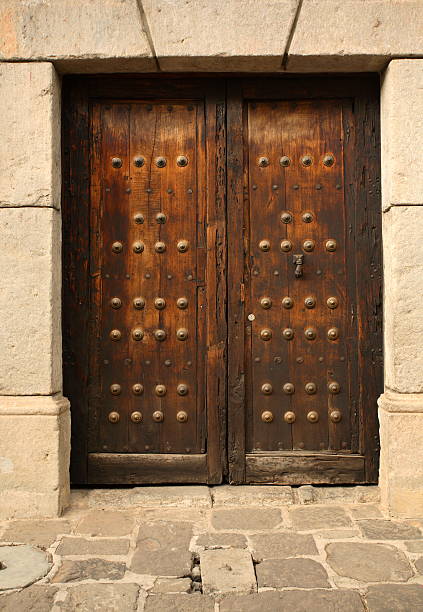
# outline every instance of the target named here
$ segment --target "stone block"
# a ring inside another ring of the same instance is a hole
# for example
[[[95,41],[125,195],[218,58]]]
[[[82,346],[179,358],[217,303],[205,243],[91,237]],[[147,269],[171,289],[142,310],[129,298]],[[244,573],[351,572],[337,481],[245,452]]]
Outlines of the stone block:
[[[381,97],[382,169],[382,194],[384,210],[392,205],[403,204],[423,205],[423,177],[420,169],[421,163],[419,151],[423,145],[423,98],[421,90],[423,78],[423,59],[394,59],[390,63],[383,77]],[[414,23],[420,30],[420,45],[422,48],[422,40],[421,25],[423,18],[423,4],[419,2],[420,19]],[[405,43],[408,37],[408,32],[402,29],[404,24],[400,19],[397,23],[402,25],[398,29]],[[402,1],[405,10],[408,3]],[[412,19],[413,12],[409,12]]]
[[[423,335],[423,310],[421,306],[421,279],[423,275],[423,241],[421,237],[423,225],[423,206],[395,206],[383,215],[384,251],[384,272],[385,286],[384,290],[385,332],[385,384],[389,389],[402,393],[423,393],[423,352],[421,348],[421,339]],[[423,201],[423,182],[421,197]]]
[[[214,601],[212,598],[205,595],[197,594],[149,594],[144,608],[145,612],[214,612],[215,608]]]
[[[0,291],[0,310],[3,314],[0,338],[0,395],[48,395],[60,391],[62,383],[61,334],[61,238],[60,213],[50,208],[26,208],[0,208],[0,238],[3,245],[0,267],[1,286]]]
[[[23,588],[39,580],[47,574],[51,567],[49,555],[37,548],[27,545],[22,545],[12,546],[4,545],[0,547],[0,591],[10,589]]]
[[[78,522],[75,532],[81,534],[85,534],[93,536],[114,537],[129,535],[135,527],[135,519],[131,514],[119,511],[114,511],[98,509],[87,514]]]
[[[62,535],[70,532],[71,527],[68,521],[64,520],[44,520],[18,520],[9,523],[4,532],[1,539],[6,542],[21,543],[29,544],[47,549]]]
[[[153,593],[189,593],[191,590],[191,578],[180,578],[176,579],[168,578],[158,578],[155,583],[151,591]]]
[[[0,6],[0,60],[52,60],[62,71],[73,72],[90,72],[131,71],[138,72],[155,70],[155,65],[145,32],[137,0],[92,0],[82,3],[69,0],[46,0],[22,3],[21,0],[9,0]]]
[[[0,102],[2,110],[0,117],[0,131],[2,135],[0,142],[0,207],[35,206],[60,207],[61,176],[60,127],[60,84],[52,63],[0,63]],[[0,9],[0,24],[2,12],[8,3],[4,3]],[[25,244],[25,250],[33,246],[32,241]],[[24,225],[30,226],[29,218]]]
[[[97,584],[89,583],[66,589],[65,599],[56,607],[62,612],[104,612],[135,612],[137,609],[137,604],[139,589],[138,584]]]
[[[358,524],[365,538],[369,539],[384,540],[393,540],[418,539],[423,538],[422,532],[416,527],[410,524],[403,522],[380,519],[373,520],[361,520]]]
[[[228,530],[259,531],[273,528],[279,525],[282,521],[281,513],[278,509],[263,508],[265,509],[249,508],[241,508],[225,508],[213,510],[212,515],[212,525],[215,529]]]
[[[263,0],[259,2],[252,0],[229,0],[222,2],[203,0],[144,0],[143,5],[151,33],[154,47],[162,70],[219,71],[259,71],[263,72],[280,70],[282,58],[294,18],[297,4],[296,0]]]
[[[307,531],[319,529],[336,529],[340,527],[352,527],[352,522],[342,508],[335,506],[326,507],[322,506],[311,506],[309,507],[298,507],[290,509],[289,513],[292,522],[295,529],[302,531]]]
[[[361,601],[358,591],[336,589],[311,589],[307,590],[262,591],[256,594],[246,596],[227,596],[220,604],[220,612],[256,612],[260,610],[267,612],[286,612],[290,611],[301,612],[339,612],[364,612],[364,607]]]
[[[73,561],[67,560],[63,561],[58,571],[54,576],[52,580],[53,583],[62,583],[75,582],[85,580],[118,580],[122,579],[126,570],[126,564],[121,562],[116,562],[95,558],[90,560]]]
[[[287,67],[290,72],[344,72],[379,71],[386,65],[391,56],[405,55],[409,56],[421,54],[421,22],[423,18],[423,7],[420,0],[346,0],[304,0],[290,48]]]
[[[57,591],[57,587],[33,585],[21,591],[14,591],[0,595],[0,609],[4,612],[45,612],[50,611],[53,607],[54,598]]]
[[[203,534],[198,537],[195,544],[195,549],[199,549],[203,548],[205,549],[230,548],[246,548],[247,544],[245,536],[241,534],[233,533],[226,533],[222,532],[214,533],[210,533]]]
[[[389,611],[402,612],[406,612],[423,610],[423,587],[419,584],[408,585],[390,584],[385,584],[381,585],[373,585],[369,586],[365,598],[369,612],[385,612]]]
[[[414,540],[406,542],[405,541],[406,550],[413,553],[423,553],[423,539],[421,540]]]
[[[266,560],[256,566],[257,581],[260,588],[266,587],[281,588],[287,587],[298,588],[327,588],[330,586],[326,571],[321,564],[311,559],[303,558],[292,558],[288,559],[274,559]]]
[[[211,595],[217,595],[230,593],[245,594],[256,592],[257,589],[254,568],[251,555],[248,551],[239,549],[224,550],[206,550],[201,553],[200,559],[203,593]]]
[[[0,431],[1,447],[0,470],[0,517],[5,518],[55,517],[59,515],[69,502],[70,417],[69,410],[69,402],[61,396],[15,397],[0,396]]]
[[[63,556],[76,555],[98,556],[100,555],[105,556],[126,555],[129,550],[129,540],[123,539],[104,539],[92,540],[76,537],[64,537],[56,550],[56,554]]]
[[[379,399],[379,416],[381,445],[380,468],[380,487],[382,496],[381,501],[382,507],[392,515],[405,518],[419,518],[423,516],[423,397],[417,394],[413,395],[386,393]]]
[[[251,547],[254,560],[259,562],[264,559],[292,557],[306,555],[317,555],[318,553],[313,537],[311,535],[299,534],[288,532],[278,532],[276,533],[263,534],[250,536]]]
[[[150,487],[136,487],[133,491],[132,498],[133,504],[139,507],[152,507],[205,508],[210,508],[212,504],[210,492],[208,486],[166,486]]]
[[[234,486],[228,485],[221,485],[216,487],[211,488],[211,495],[213,502],[213,507],[236,506],[255,506],[278,507],[293,504],[293,495],[291,487],[287,486],[269,486],[265,485],[261,486],[247,485]]]

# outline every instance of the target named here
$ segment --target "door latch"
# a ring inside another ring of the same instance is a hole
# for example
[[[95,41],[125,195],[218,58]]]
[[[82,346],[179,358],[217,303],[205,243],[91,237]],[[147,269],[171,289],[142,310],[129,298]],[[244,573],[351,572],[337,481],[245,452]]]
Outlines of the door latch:
[[[299,278],[303,276],[303,271],[304,255],[302,254],[297,254],[293,255],[293,263],[295,266],[295,271],[294,273],[296,278]]]

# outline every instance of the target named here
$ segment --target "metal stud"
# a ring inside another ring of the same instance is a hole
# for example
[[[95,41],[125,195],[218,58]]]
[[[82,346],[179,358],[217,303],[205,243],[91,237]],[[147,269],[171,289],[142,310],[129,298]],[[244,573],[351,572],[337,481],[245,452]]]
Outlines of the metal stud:
[[[312,165],[313,161],[312,157],[310,155],[306,155],[302,157],[301,162],[303,166],[308,167]]]
[[[331,394],[338,394],[340,391],[340,386],[338,382],[334,381],[328,384],[328,389]]]
[[[281,215],[281,221],[286,224],[291,223],[293,218],[291,213],[287,212],[283,212]]]
[[[113,157],[112,160],[112,167],[115,168],[119,168],[122,166],[122,162],[121,158],[115,157]]]
[[[182,155],[177,157],[177,165],[181,167],[184,167],[188,165],[188,160],[186,156],[185,156]]]
[[[187,308],[188,304],[188,301],[186,297],[182,297],[177,299],[177,306],[178,308],[183,310]]]
[[[288,382],[283,385],[283,392],[288,395],[290,395],[294,393],[295,392],[295,388],[294,384]]]
[[[177,415],[176,416],[176,420],[181,423],[186,423],[188,419],[188,415],[187,412],[183,411],[178,411]]]
[[[270,242],[267,240],[261,240],[259,244],[259,248],[264,252],[268,252],[270,249]]]
[[[165,242],[159,241],[157,242],[156,242],[154,246],[155,250],[157,253],[161,253],[165,252],[166,248]]]
[[[271,298],[267,297],[263,297],[260,301],[260,304],[263,309],[270,309],[272,305],[272,301]]]
[[[177,244],[177,250],[182,253],[185,253],[188,249],[189,244],[187,240],[179,240]]]
[[[188,337],[188,330],[185,328],[179,328],[176,333],[177,339],[181,341],[185,341]]]
[[[305,298],[304,303],[306,307],[306,308],[310,309],[314,308],[316,304],[316,300],[315,297],[311,296],[309,296]]]
[[[145,161],[144,157],[140,156],[138,156],[134,158],[134,165],[137,167],[141,167],[144,165]]]
[[[269,159],[266,157],[260,157],[258,160],[258,166],[263,167],[267,167],[269,164]]]
[[[140,241],[138,241],[133,243],[133,251],[136,253],[142,253],[144,250],[144,243]]]
[[[159,384],[155,386],[155,394],[160,397],[162,397],[166,395],[167,391],[166,386],[162,384]]]
[[[307,382],[305,386],[305,390],[307,394],[312,395],[316,393],[317,389],[317,387],[315,383],[313,382]]]
[[[317,412],[313,410],[314,411],[309,411],[307,415],[307,420],[311,423],[317,423],[319,420],[319,415]]]
[[[330,417],[331,421],[335,423],[339,423],[341,421],[342,417],[342,415],[340,411],[338,410],[333,410],[332,412],[331,410]]]
[[[262,329],[260,332],[260,338],[265,341],[269,341],[272,337],[272,331],[269,329]]]
[[[166,159],[163,157],[157,157],[155,160],[156,166],[160,168],[162,168],[166,166]]]
[[[289,157],[287,156],[282,156],[280,159],[280,165],[283,167],[287,167],[290,165],[291,161]]]
[[[182,383],[177,385],[177,391],[178,395],[182,396],[186,396],[188,393],[188,387],[186,384]]]
[[[119,413],[113,411],[109,413],[108,418],[109,422],[115,424],[119,422],[120,418],[120,417]]]
[[[284,339],[288,340],[292,340],[294,336],[294,331],[290,328],[285,328],[282,333]]]
[[[336,250],[337,246],[337,244],[335,240],[331,239],[326,241],[325,247],[327,251],[332,252]]]
[[[292,242],[289,240],[283,240],[280,245],[281,250],[284,252],[288,252],[292,250]]]
[[[334,159],[333,155],[325,155],[323,159],[323,164],[327,167],[329,167],[333,165],[334,163]]]
[[[335,297],[329,297],[327,300],[327,305],[330,309],[334,309],[337,308],[338,304],[338,299]]]
[[[122,306],[122,302],[120,298],[116,297],[114,297],[110,300],[110,304],[113,309],[118,309]]]
[[[162,212],[158,212],[160,213],[157,213],[155,219],[156,217],[156,222],[160,224],[164,224],[165,223],[167,219],[166,215]]]
[[[135,223],[138,224],[143,224],[144,222],[144,216],[140,213],[136,213],[133,218]]]
[[[142,297],[135,297],[133,301],[134,308],[138,310],[142,310],[145,306],[145,299]]]
[[[139,383],[135,383],[132,387],[132,391],[134,395],[140,395],[143,393],[144,389],[143,385]]]
[[[109,335],[112,341],[118,341],[121,339],[122,335],[120,331],[116,329],[115,329],[111,331]]]
[[[117,384],[113,384],[110,386],[110,390],[111,394],[116,395],[120,395],[121,391],[121,385]]]
[[[140,341],[144,337],[144,333],[142,329],[138,328],[137,328],[132,331],[132,338],[136,341]]]
[[[294,302],[292,298],[287,296],[282,299],[282,306],[286,309],[291,309],[293,306]]]
[[[123,245],[122,243],[117,241],[112,244],[112,251],[115,253],[121,253],[123,250]]]
[[[285,422],[290,424],[296,421],[296,416],[294,412],[292,411],[288,411],[284,413],[284,417],[283,417]]]
[[[304,251],[308,252],[312,252],[313,251],[315,247],[315,243],[313,240],[309,239],[304,241],[303,246]]]
[[[314,340],[316,337],[316,331],[314,328],[310,327],[311,328],[306,328],[304,332],[305,337],[309,340]]]
[[[163,422],[164,418],[164,415],[162,411],[154,411],[152,415],[152,418],[154,422]]]
[[[273,388],[271,384],[269,383],[264,383],[261,387],[261,392],[265,395],[271,395],[273,392]]]
[[[143,422],[142,421],[142,413],[138,411],[133,411],[135,412],[132,412],[130,417],[132,422],[137,423]]]
[[[163,310],[165,308],[166,304],[166,302],[164,298],[158,297],[156,299],[155,297],[154,304],[155,308],[159,310]]]
[[[339,336],[339,331],[338,329],[334,327],[335,328],[330,328],[327,333],[327,336],[329,340],[336,340]]]
[[[159,329],[158,329],[154,331],[154,336],[157,341],[164,341],[166,338],[166,334],[165,330]]]
[[[273,421],[274,417],[273,418],[273,413],[269,411],[264,411],[261,416],[262,421],[266,423],[270,423]]]
[[[308,223],[312,222],[313,220],[313,215],[309,212],[307,212],[303,214],[302,217],[303,222]]]

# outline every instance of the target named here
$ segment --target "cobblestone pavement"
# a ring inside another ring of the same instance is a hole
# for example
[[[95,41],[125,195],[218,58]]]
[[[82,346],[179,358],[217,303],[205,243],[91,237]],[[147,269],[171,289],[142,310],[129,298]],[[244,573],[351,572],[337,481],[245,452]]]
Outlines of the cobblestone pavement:
[[[71,507],[62,518],[53,520],[14,520],[0,523],[0,564],[2,546],[24,544],[46,551],[50,565],[45,576],[26,588],[1,590],[0,610],[18,612],[143,612],[251,612],[255,611],[314,612],[414,612],[423,611],[423,509],[421,520],[390,520],[379,509],[377,487],[227,487],[193,487],[73,490]],[[0,568],[0,590],[2,586],[2,572]]]

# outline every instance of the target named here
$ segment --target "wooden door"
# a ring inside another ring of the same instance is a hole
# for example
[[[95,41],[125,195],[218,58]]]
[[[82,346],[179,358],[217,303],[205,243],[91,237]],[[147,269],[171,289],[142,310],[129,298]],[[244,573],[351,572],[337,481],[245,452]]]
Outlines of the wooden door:
[[[376,85],[372,79],[261,80],[233,82],[228,106],[229,196],[229,331],[230,403],[229,426],[230,478],[232,482],[271,482],[288,484],[374,482],[377,478],[378,443],[376,402],[382,387],[380,182]]]
[[[69,106],[68,131],[81,130],[86,159],[72,142],[68,153],[71,157],[70,188],[76,172],[79,190],[85,190],[82,201],[76,191],[67,209],[65,263],[66,287],[73,287],[71,275],[80,273],[73,290],[65,295],[65,321],[68,329],[65,392],[72,400],[75,438],[74,481],[93,483],[192,482],[219,483],[222,477],[221,444],[225,386],[224,353],[225,343],[225,293],[222,278],[225,257],[224,240],[224,184],[221,177],[224,109],[219,83],[183,86],[179,81],[138,83],[138,96],[124,79],[114,87],[93,88],[95,96],[74,87],[71,92],[81,98]],[[75,362],[83,360],[86,350],[85,378],[81,378]],[[78,329],[74,321],[86,316],[83,327]],[[84,290],[83,302],[75,293]]]

